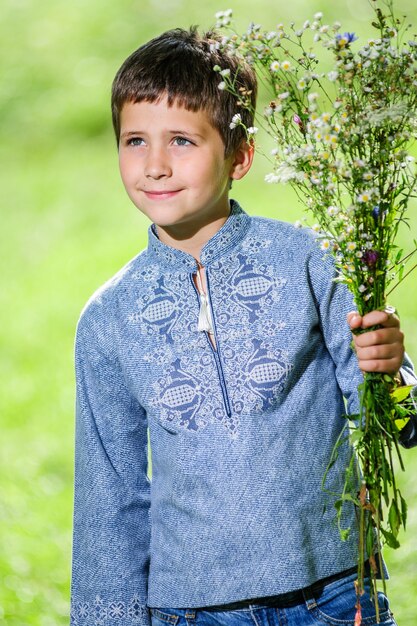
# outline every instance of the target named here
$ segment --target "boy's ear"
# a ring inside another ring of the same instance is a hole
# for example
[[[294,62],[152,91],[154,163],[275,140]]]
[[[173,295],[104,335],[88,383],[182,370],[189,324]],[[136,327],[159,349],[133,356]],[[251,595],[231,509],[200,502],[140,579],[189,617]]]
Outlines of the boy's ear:
[[[249,170],[252,164],[254,156],[254,152],[255,148],[253,140],[248,141],[244,139],[235,153],[232,164],[230,174],[230,179],[238,180],[244,177]]]

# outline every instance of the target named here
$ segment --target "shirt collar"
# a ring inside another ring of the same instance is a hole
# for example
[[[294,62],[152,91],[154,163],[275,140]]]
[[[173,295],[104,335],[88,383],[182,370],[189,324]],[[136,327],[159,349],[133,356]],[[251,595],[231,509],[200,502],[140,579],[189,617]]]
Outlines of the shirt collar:
[[[230,201],[231,210],[229,216],[223,225],[207,243],[203,246],[200,257],[202,265],[206,266],[226,254],[241,242],[249,228],[251,218],[240,206],[234,199]],[[180,266],[186,269],[195,270],[197,266],[195,258],[191,255],[183,251],[163,243],[157,236],[155,224],[152,224],[148,230],[148,250],[149,254],[157,256],[159,260],[173,266]]]

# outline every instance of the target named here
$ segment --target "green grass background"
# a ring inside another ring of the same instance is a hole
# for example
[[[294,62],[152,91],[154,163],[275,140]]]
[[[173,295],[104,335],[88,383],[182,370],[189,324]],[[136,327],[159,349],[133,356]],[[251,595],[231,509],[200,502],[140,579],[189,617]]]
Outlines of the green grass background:
[[[180,0],[71,0],[3,0],[0,19],[2,78],[0,82],[0,183],[1,195],[0,264],[2,283],[0,294],[0,369],[2,385],[0,396],[0,623],[9,626],[60,626],[68,623],[73,467],[73,336],[78,315],[89,295],[146,244],[147,221],[130,203],[119,180],[116,150],[109,115],[109,91],[114,74],[126,56],[147,39],[170,27],[198,24],[205,29],[214,23],[214,12],[233,7],[240,28],[255,20],[272,29],[279,21],[301,23],[321,9],[328,21],[341,20],[346,30],[354,31],[363,37],[372,36],[368,25],[370,12],[367,0],[320,1],[296,0],[292,2],[259,0],[255,5],[246,0],[212,0],[202,3]],[[413,450],[404,453],[407,471],[400,481],[410,506],[409,527],[399,551],[385,551],[392,578],[389,587],[392,605],[400,626],[415,626],[417,587],[417,453]],[[250,213],[274,216],[291,221],[301,216],[303,210],[287,187],[267,186],[262,180],[269,167],[260,155],[249,177],[234,186],[233,194]],[[417,360],[417,306],[416,276],[412,276],[393,294],[392,303],[399,308],[410,355]],[[398,11],[406,13],[417,28],[417,11],[412,0],[398,2]],[[416,230],[416,205],[410,206],[411,228]],[[411,243],[411,232],[404,229],[400,237],[405,246]]]

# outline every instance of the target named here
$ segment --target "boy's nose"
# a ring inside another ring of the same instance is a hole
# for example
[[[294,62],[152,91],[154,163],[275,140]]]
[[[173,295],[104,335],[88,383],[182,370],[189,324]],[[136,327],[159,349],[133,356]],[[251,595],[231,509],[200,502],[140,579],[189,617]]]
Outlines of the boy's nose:
[[[153,149],[149,151],[145,165],[145,172],[146,177],[155,179],[159,179],[163,177],[169,176],[172,174],[168,156],[164,150],[160,149]]]

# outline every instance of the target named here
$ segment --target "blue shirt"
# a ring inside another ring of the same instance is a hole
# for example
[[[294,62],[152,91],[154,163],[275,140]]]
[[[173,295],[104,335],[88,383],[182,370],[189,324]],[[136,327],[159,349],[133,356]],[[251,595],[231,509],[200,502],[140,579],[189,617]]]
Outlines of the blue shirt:
[[[91,297],[79,320],[76,342],[77,399],[75,489],[71,622],[74,626],[150,624],[148,607],[203,607],[289,592],[356,565],[357,539],[354,510],[346,508],[345,524],[353,527],[349,541],[341,542],[334,520],[333,501],[320,485],[336,440],[346,421],[343,414],[358,412],[357,387],[362,377],[350,346],[351,338],[345,314],[354,308],[347,287],[333,281],[335,273],[331,258],[325,259],[310,231],[275,220],[249,216],[232,200],[230,217],[202,249],[201,262],[205,267],[216,348],[198,326],[200,299],[193,280],[198,264],[191,255],[163,244],[150,226],[148,247]],[[347,442],[328,476],[327,488],[340,492],[345,467],[351,451]],[[401,372],[407,383],[417,384],[407,358]],[[152,481],[148,477],[148,427],[152,454]],[[414,422],[405,445],[416,444]]]

